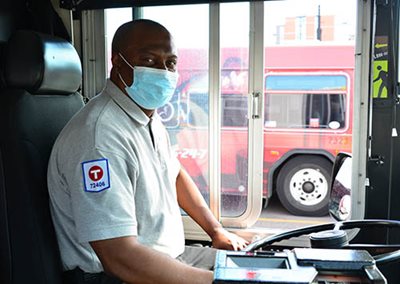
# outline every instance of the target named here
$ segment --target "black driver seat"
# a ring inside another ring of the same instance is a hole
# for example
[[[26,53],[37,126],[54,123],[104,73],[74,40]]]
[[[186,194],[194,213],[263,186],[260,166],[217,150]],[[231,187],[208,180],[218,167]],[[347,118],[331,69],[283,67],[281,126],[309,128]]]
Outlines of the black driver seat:
[[[52,284],[61,283],[61,264],[56,240],[49,210],[47,186],[47,163],[54,141],[61,130],[70,119],[83,105],[82,96],[77,92],[81,83],[81,66],[79,57],[73,46],[65,40],[31,31],[18,31],[9,39],[4,49],[1,63],[5,86],[0,88],[0,284],[21,284],[25,283]]]

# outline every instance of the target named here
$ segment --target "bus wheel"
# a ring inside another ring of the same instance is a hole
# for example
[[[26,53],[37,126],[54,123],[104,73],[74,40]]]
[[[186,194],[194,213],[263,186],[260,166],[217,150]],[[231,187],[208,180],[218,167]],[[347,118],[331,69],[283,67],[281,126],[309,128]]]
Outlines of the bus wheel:
[[[291,213],[295,215],[312,216],[323,216],[328,213],[329,189],[329,185],[330,175],[332,167],[332,163],[326,159],[319,156],[309,156],[300,156],[293,158],[287,162],[281,170],[278,176],[276,190],[281,204]]]

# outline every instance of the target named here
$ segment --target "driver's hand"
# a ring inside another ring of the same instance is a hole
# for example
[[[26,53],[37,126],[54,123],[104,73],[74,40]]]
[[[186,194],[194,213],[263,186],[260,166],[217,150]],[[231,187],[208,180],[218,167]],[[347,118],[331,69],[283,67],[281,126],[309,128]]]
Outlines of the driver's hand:
[[[220,227],[212,237],[212,246],[217,249],[234,250],[236,251],[244,249],[249,243],[249,242],[240,237],[235,234],[231,233],[226,230]]]

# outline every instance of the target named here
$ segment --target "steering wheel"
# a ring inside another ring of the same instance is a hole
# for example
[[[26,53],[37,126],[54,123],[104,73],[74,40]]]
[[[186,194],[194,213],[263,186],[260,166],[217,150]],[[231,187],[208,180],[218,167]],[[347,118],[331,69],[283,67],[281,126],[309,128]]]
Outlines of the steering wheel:
[[[245,250],[249,252],[258,250],[264,247],[280,241],[289,239],[294,237],[298,237],[303,235],[325,231],[330,230],[342,230],[353,229],[360,228],[358,229],[377,227],[381,227],[385,229],[392,228],[400,228],[400,221],[392,220],[353,220],[351,221],[340,222],[334,223],[329,223],[305,227],[285,232],[267,237],[254,242],[248,245]],[[387,253],[376,255],[372,257],[375,259],[377,265],[380,265],[400,260],[400,249]],[[385,248],[398,248],[400,245],[385,245]],[[351,249],[352,245],[343,246]]]

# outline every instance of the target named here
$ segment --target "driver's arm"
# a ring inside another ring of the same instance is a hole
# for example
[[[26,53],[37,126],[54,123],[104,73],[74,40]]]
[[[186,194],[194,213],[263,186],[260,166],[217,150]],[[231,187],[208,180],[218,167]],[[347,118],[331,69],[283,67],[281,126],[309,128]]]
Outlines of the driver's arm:
[[[185,283],[212,283],[213,273],[210,271],[203,270],[186,265],[164,254],[144,246],[137,242],[136,237],[131,236],[90,242],[90,244],[99,258],[105,271],[110,274],[115,276],[126,283],[139,283],[143,284],[152,283],[162,284]]]
[[[212,240],[213,247],[221,249],[236,250],[241,250],[249,243],[240,237],[225,230],[212,213],[197,187],[187,172],[181,167],[176,183],[178,202],[180,206],[194,221],[200,225],[205,232],[209,235]]]

